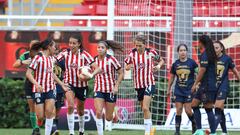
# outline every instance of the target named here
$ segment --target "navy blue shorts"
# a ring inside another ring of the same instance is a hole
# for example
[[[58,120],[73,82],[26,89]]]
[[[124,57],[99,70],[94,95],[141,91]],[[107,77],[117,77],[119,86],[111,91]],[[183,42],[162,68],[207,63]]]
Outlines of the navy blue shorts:
[[[186,103],[191,103],[192,101],[192,96],[191,95],[185,96],[176,95],[174,96],[174,100],[175,102]]]
[[[56,109],[59,109],[64,106],[64,93],[58,93],[56,94],[56,98],[55,105]]]
[[[94,98],[100,98],[105,100],[105,102],[115,103],[117,99],[117,95],[115,95],[112,93],[107,93],[99,92],[100,91],[94,93]]]
[[[198,91],[194,93],[194,98],[195,98],[203,102],[203,103],[214,102],[216,101],[217,93],[217,91],[213,91],[205,90],[204,88],[200,88],[199,90],[198,88]]]
[[[76,97],[81,101],[85,101],[87,97],[88,93],[89,89],[88,91],[88,87],[79,87],[81,88],[77,87],[72,86],[74,85],[68,84],[70,85],[70,89],[74,92],[75,96]]]
[[[226,100],[227,96],[227,92],[225,91],[218,91],[217,95],[216,100]]]
[[[26,99],[33,99],[32,94],[33,96],[32,87],[33,89],[33,84],[26,78],[24,85],[25,95]]]
[[[137,91],[137,95],[138,101],[143,101],[143,99],[145,95],[148,96],[154,96],[155,92],[155,85],[151,85],[145,88],[134,89]]]
[[[36,104],[44,104],[45,102],[45,100],[50,99],[54,99],[55,101],[56,97],[56,94],[55,96],[54,90],[50,90],[50,91],[42,93],[33,93],[34,100]]]

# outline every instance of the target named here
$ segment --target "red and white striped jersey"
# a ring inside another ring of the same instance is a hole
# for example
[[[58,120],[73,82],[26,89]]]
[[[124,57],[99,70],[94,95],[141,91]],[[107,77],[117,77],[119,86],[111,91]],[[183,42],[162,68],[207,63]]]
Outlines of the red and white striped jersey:
[[[43,92],[47,92],[55,89],[55,84],[53,76],[53,71],[54,57],[51,56],[47,57],[41,54],[37,54],[33,59],[29,67],[30,68],[34,70],[34,78],[37,82],[37,83],[43,87]],[[32,91],[35,92],[36,92],[36,87],[34,84],[33,87]]]
[[[80,67],[85,66],[91,65],[94,61],[91,55],[87,52],[79,49],[79,52],[77,54],[73,54],[71,50],[70,52],[70,49],[66,49],[58,54],[57,59],[58,61],[62,61],[60,60],[65,59],[65,66],[64,79],[64,83],[67,83],[73,85],[75,87],[86,87],[88,85],[87,81],[80,81],[80,80],[77,76],[78,71]]]
[[[112,92],[115,85],[115,72],[120,69],[121,69],[121,66],[115,57],[112,56],[107,54],[105,58],[101,60],[96,56],[94,59],[97,65],[102,69],[102,73],[96,75],[95,78],[94,92],[99,91],[104,93],[108,93]]]
[[[158,61],[160,60],[160,56],[159,55],[154,49],[146,48],[143,54],[140,54],[138,53],[136,48],[135,47],[129,54],[125,61],[126,64],[133,64],[133,68],[134,84],[135,88],[145,88],[149,86],[150,85],[155,85],[155,79],[154,81],[153,71],[154,61]]]

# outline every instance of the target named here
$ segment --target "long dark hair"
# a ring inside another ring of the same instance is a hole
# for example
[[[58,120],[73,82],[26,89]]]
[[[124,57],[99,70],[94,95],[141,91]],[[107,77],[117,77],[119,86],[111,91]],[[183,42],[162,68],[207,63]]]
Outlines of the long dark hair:
[[[179,51],[181,46],[185,47],[186,51],[188,51],[188,48],[186,44],[180,44],[177,48],[178,53]]]
[[[49,39],[45,39],[45,40],[41,42],[41,47],[43,50],[47,50],[49,46],[51,46],[55,43],[52,39],[48,38]]]
[[[103,40],[105,41],[101,41],[98,43],[103,43],[106,47],[107,49],[111,48],[114,52],[123,52],[124,50],[123,51],[123,46],[118,43],[118,42],[111,40]]]
[[[143,35],[137,35],[134,39],[134,41],[138,41],[143,43],[144,44],[148,43],[147,42],[147,38]]]
[[[210,38],[210,37],[206,35],[201,35],[203,36],[199,37],[199,43],[200,41],[203,45],[206,51],[207,56],[209,64],[210,63],[215,63],[217,59],[217,57],[214,47],[213,42]]]
[[[79,49],[83,50],[84,49],[83,46],[82,37],[80,35],[74,34],[76,35],[71,35],[70,38],[72,38],[77,39],[77,40],[80,45]]]
[[[220,45],[222,49],[222,53],[225,54],[226,54],[226,50],[224,45],[223,44],[223,43],[218,40],[213,43],[221,44]]]
[[[42,47],[42,45],[40,41],[35,41],[37,42],[32,43],[32,45],[29,52],[31,52],[29,54],[31,58],[32,58],[39,52]]]

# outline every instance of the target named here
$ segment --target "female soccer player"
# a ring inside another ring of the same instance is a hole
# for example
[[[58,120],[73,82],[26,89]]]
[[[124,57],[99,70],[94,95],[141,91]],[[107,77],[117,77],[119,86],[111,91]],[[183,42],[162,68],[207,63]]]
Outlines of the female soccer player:
[[[128,56],[125,60],[126,65],[125,69],[129,71],[133,65],[134,81],[135,90],[137,91],[138,102],[139,100],[142,110],[144,114],[145,133],[146,135],[150,134],[151,127],[152,123],[151,117],[151,113],[149,109],[150,105],[151,99],[155,92],[155,82],[153,74],[154,71],[158,71],[164,63],[163,59],[160,56],[155,50],[150,48],[146,48],[145,46],[147,42],[145,37],[143,35],[139,35],[134,39],[134,43],[136,48],[132,49]],[[157,62],[157,65],[154,65],[154,62]]]
[[[55,99],[54,91],[55,89],[55,85],[54,80],[58,82],[63,88],[66,92],[68,89],[63,82],[61,82],[53,72],[53,68],[54,60],[53,56],[55,51],[55,42],[51,40],[48,39],[41,42],[41,46],[43,51],[42,53],[35,56],[32,61],[27,70],[26,75],[30,82],[32,82],[33,86],[33,94],[34,100],[36,104],[36,112],[38,119],[42,120],[44,119],[44,115],[46,116],[45,129],[45,135],[50,135],[52,127],[54,114],[53,114]],[[33,77],[32,72],[34,72],[34,76]]]
[[[168,89],[167,94],[170,95],[171,91],[171,87],[176,76],[177,78],[174,91],[174,95],[175,101],[176,111],[175,124],[176,130],[175,135],[180,135],[181,118],[183,106],[188,117],[192,123],[192,132],[194,133],[196,128],[194,118],[192,112],[191,104],[192,98],[191,89],[194,82],[194,79],[195,71],[197,71],[198,66],[194,60],[187,57],[187,53],[188,49],[186,45],[184,44],[180,44],[177,48],[178,53],[179,55],[179,59],[175,61],[172,65],[172,67],[170,73],[170,80],[168,83]]]
[[[223,111],[224,109],[224,104],[227,97],[227,95],[229,88],[229,79],[228,74],[229,68],[235,74],[238,80],[240,80],[240,76],[239,73],[234,64],[232,58],[227,55],[226,54],[224,45],[219,41],[215,41],[217,42],[214,42],[215,51],[218,57],[217,66],[217,84],[218,90],[217,97],[215,103],[215,109],[216,127],[215,127],[217,130],[218,124],[221,122],[219,121],[223,121],[222,125],[223,135],[227,135],[227,131],[225,123],[225,116]]]
[[[74,133],[74,99],[76,96],[77,100],[77,110],[79,117],[79,135],[83,135],[84,133],[84,102],[86,98],[88,91],[87,80],[88,80],[97,74],[101,72],[101,70],[94,61],[90,54],[87,52],[83,50],[83,45],[81,39],[81,37],[77,35],[74,35],[70,37],[69,42],[69,46],[70,48],[65,50],[58,55],[57,60],[60,61],[63,59],[65,60],[64,82],[69,84],[71,86],[71,90],[65,93],[66,98],[68,103],[68,110],[67,117],[68,123],[69,133],[73,135]],[[81,78],[78,77],[79,68],[83,66],[88,66],[88,65],[94,68],[95,69],[93,73],[92,73],[90,77],[88,76]]]
[[[94,60],[95,60],[96,64],[101,68],[103,72],[102,73],[95,76],[95,80],[94,91],[95,92],[94,99],[94,104],[96,111],[96,122],[98,133],[98,135],[103,135],[103,121],[102,119],[103,109],[105,105],[106,122],[105,124],[109,125],[108,130],[111,130],[111,126],[113,117],[113,113],[116,101],[119,85],[123,78],[123,71],[120,64],[119,63],[115,57],[108,54],[107,53],[108,48],[113,48],[118,45],[116,42],[108,40],[104,41],[100,41],[98,44],[97,48],[98,56],[96,56]],[[118,76],[116,81],[115,79],[115,75],[117,70]]]
[[[30,113],[30,117],[31,125],[33,129],[32,135],[39,134],[40,134],[39,128],[37,124],[37,122],[35,110],[35,104],[32,95],[32,83],[26,78],[24,86],[25,91],[25,95],[28,103]],[[40,42],[36,40],[32,40],[30,43],[30,51],[28,51],[22,54],[19,58],[13,65],[14,68],[18,68],[24,65],[29,65],[31,61],[32,58],[39,52],[41,47]]]
[[[192,88],[192,93],[194,93],[194,97],[192,101],[192,106],[194,113],[194,118],[196,122],[197,129],[194,135],[204,135],[204,131],[202,130],[201,119],[201,115],[199,107],[200,103],[202,102],[203,104],[208,117],[208,121],[210,126],[211,132],[212,135],[216,134],[215,131],[215,119],[214,114],[212,109],[216,98],[217,93],[216,80],[216,68],[217,56],[214,49],[213,43],[209,36],[205,35],[204,35],[199,38],[199,47],[203,49],[205,51],[201,54],[200,63],[200,68],[196,79]],[[199,88],[196,92],[197,85],[199,85]]]

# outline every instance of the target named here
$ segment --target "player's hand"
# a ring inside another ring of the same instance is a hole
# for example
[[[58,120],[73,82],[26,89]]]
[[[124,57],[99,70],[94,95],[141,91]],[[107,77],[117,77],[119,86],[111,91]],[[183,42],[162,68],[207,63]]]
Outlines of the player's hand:
[[[154,65],[153,70],[154,72],[159,71],[160,71],[161,66],[159,64],[155,66]]]
[[[41,85],[37,84],[36,87],[36,89],[38,93],[42,93],[43,91],[43,87]]]
[[[132,68],[132,64],[128,64],[125,66],[125,70],[128,71]]]
[[[31,63],[31,59],[26,59],[28,60],[24,60],[21,62],[25,65],[29,65]]]
[[[192,94],[193,93],[196,92],[197,86],[195,83],[194,84],[191,89]]]
[[[113,94],[116,95],[118,92],[118,85],[115,85],[113,90]]]
[[[65,92],[69,91],[70,90],[70,86],[68,84],[62,83],[61,86]]]
[[[171,96],[170,95],[172,92],[171,88],[170,87],[167,91],[167,96]]]

